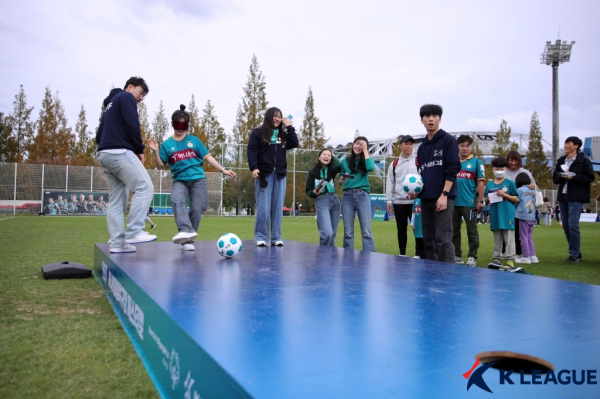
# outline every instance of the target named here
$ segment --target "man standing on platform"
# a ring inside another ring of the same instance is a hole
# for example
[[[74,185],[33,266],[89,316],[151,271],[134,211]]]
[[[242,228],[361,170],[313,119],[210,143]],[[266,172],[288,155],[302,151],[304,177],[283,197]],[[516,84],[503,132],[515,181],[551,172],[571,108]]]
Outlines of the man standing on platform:
[[[154,189],[152,182],[143,164],[145,146],[142,141],[139,119],[137,109],[137,103],[141,102],[150,90],[143,78],[133,77],[126,82],[124,89],[113,89],[103,103],[104,107],[101,121],[96,134],[96,142],[98,146],[98,158],[107,179],[109,191],[109,200],[106,220],[110,236],[109,245],[111,253],[135,252],[137,248],[130,244],[153,241],[157,239],[156,235],[151,235],[144,231],[146,213],[150,205]],[[127,231],[123,225],[123,215],[128,202],[129,190],[133,193],[131,200],[131,206],[127,221]]]
[[[469,266],[476,267],[477,253],[479,246],[479,239],[476,216],[482,211],[484,203],[483,197],[484,191],[485,171],[483,162],[471,155],[473,138],[468,135],[461,135],[457,140],[460,160],[461,162],[461,169],[457,176],[456,182],[457,188],[457,196],[455,200],[452,220],[453,226],[453,243],[455,250],[455,262],[458,264],[463,264],[461,241],[461,219],[464,219],[467,230],[468,244],[469,248],[467,264]]]
[[[405,135],[400,139],[401,155],[390,164],[387,174],[386,194],[387,210],[390,214],[395,215],[396,222],[399,251],[400,256],[406,257],[407,236],[407,227],[408,223],[411,219],[414,199],[410,198],[403,188],[402,182],[405,176],[409,174],[418,174],[416,163],[415,164],[416,156],[413,152],[414,142],[413,136]]]
[[[417,165],[424,182],[423,189],[419,195],[421,202],[421,213],[425,253],[428,260],[436,260],[449,263],[455,263],[455,252],[452,240],[453,236],[452,217],[455,199],[457,195],[456,183],[456,177],[461,167],[456,139],[439,128],[443,111],[441,105],[427,104],[421,107],[420,112],[421,121],[426,128],[427,134],[417,150]]]
[[[566,139],[564,145],[564,150],[566,155],[558,159],[556,165],[553,175],[553,183],[559,185],[558,190],[558,199],[562,224],[569,247],[569,256],[565,261],[569,263],[576,263],[582,260],[580,248],[580,236],[579,221],[583,208],[583,203],[589,203],[591,194],[590,185],[595,179],[593,168],[591,161],[578,151],[582,145],[582,141],[577,137],[573,136]]]

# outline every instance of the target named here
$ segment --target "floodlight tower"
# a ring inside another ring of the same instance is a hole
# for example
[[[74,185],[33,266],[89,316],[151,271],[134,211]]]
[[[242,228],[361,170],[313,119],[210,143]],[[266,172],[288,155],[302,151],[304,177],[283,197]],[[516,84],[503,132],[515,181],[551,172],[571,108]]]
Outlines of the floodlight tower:
[[[552,120],[553,128],[552,151],[553,167],[555,167],[558,156],[560,143],[559,142],[559,123],[558,88],[558,65],[570,61],[572,46],[576,43],[573,40],[569,45],[566,41],[556,40],[555,44],[551,44],[551,40],[546,42],[544,53],[541,54],[541,64],[551,65],[553,70],[553,89],[552,91],[553,99]]]

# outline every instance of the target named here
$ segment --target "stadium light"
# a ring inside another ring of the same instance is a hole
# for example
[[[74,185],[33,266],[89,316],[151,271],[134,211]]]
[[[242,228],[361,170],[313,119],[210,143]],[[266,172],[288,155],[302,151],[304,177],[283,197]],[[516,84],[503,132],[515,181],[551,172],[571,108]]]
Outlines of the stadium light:
[[[547,41],[545,46],[544,53],[541,54],[541,64],[552,66],[553,72],[553,84],[552,95],[553,99],[552,118],[553,129],[552,152],[553,167],[555,167],[558,156],[560,143],[559,142],[559,120],[558,97],[558,65],[570,61],[572,46],[576,43],[573,40],[569,45],[566,41],[556,40],[555,44],[552,44],[551,41]]]

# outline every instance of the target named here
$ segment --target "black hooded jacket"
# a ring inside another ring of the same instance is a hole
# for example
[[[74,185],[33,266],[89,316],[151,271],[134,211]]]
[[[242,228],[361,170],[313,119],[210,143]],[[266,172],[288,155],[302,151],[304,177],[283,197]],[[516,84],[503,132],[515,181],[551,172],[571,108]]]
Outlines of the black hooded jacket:
[[[103,103],[104,107],[101,121],[96,134],[96,142],[98,145],[98,151],[110,149],[126,149],[130,150],[136,154],[143,154],[145,146],[142,141],[139,119],[137,109],[137,103],[134,96],[130,93],[121,89],[113,89]]]
[[[581,153],[578,153],[575,159],[569,168],[569,172],[574,172],[575,176],[571,180],[567,180],[565,177],[561,176],[562,170],[561,165],[565,165],[566,155],[558,159],[556,167],[553,174],[553,183],[559,185],[558,190],[558,201],[562,201],[590,203],[591,190],[590,185],[595,179],[592,162]],[[564,186],[567,181],[567,193],[563,195],[563,190]]]

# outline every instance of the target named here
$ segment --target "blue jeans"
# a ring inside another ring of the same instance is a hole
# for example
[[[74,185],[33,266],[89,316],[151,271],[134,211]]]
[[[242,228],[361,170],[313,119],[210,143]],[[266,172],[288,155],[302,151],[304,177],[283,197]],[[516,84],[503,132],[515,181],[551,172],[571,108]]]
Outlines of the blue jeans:
[[[344,227],[344,236],[343,247],[347,249],[354,249],[354,223],[355,215],[358,214],[359,223],[361,228],[363,251],[370,251],[375,252],[375,247],[371,229],[371,209],[370,196],[366,191],[359,189],[346,189],[343,194],[341,208]]]
[[[207,194],[206,177],[192,181],[173,181],[171,192],[171,201],[176,224],[179,231],[188,232],[197,232],[202,214],[207,208]],[[190,209],[189,214],[187,209],[186,200],[189,195],[190,199]]]
[[[577,202],[559,201],[560,215],[565,233],[569,246],[569,255],[571,256],[578,257],[580,253],[580,235],[579,220],[583,207],[583,203]]]
[[[254,233],[255,241],[262,241],[269,242],[269,229],[270,231],[270,241],[273,245],[277,241],[281,240],[281,230],[283,211],[283,207],[286,190],[286,177],[279,178],[276,173],[273,172],[265,176],[265,180],[269,183],[265,189],[260,189],[260,179],[255,179],[256,215]]]
[[[99,153],[98,158],[107,180],[109,192],[109,199],[106,219],[110,238],[109,247],[121,247],[125,244],[125,240],[139,235],[145,226],[145,218],[153,196],[154,187],[150,178],[142,163],[132,151],[128,150],[122,154]],[[127,230],[124,229],[123,221],[124,211],[127,206],[129,191],[133,192],[130,209],[127,219]]]
[[[326,193],[318,196],[315,201],[316,207],[317,223],[319,232],[320,242],[321,245],[331,246],[335,246],[335,243],[340,216],[340,203],[336,193]]]

